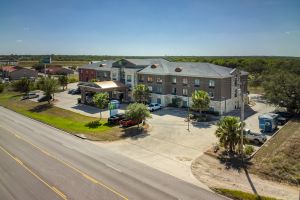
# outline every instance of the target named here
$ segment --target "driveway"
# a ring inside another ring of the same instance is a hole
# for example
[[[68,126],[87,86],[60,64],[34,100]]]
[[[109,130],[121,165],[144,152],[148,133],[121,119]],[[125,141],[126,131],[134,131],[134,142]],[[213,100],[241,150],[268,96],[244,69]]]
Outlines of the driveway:
[[[68,94],[69,89],[76,89],[77,87],[77,83],[68,84],[68,86],[68,90],[62,92],[58,93],[55,94],[55,98],[56,100],[54,104],[58,107],[75,112],[84,115],[92,117],[99,117],[100,115],[100,109],[99,109],[95,107],[77,103],[77,99],[81,97],[81,95],[76,95]],[[103,110],[102,113],[102,117],[104,118],[108,118],[109,116],[109,111],[107,110]],[[126,105],[124,104],[125,105],[122,104],[120,109],[119,110],[120,113],[123,113],[125,109]]]
[[[198,123],[190,125],[190,131],[187,130],[187,123],[184,119],[187,114],[185,110],[173,108],[164,108],[163,110],[152,112],[152,118],[148,120],[150,127],[150,131],[146,134],[111,143],[105,143],[93,142],[98,145],[109,149],[113,151],[124,155],[169,174],[188,182],[192,183],[204,188],[208,189],[207,186],[195,179],[191,172],[191,165],[192,161],[201,155],[217,141],[217,139],[214,134],[216,127],[215,123]],[[245,121],[248,126],[245,127],[258,131],[258,116],[259,114],[272,111],[275,108],[262,103],[256,103],[256,105],[247,110]],[[235,115],[239,116],[239,111],[236,111]]]

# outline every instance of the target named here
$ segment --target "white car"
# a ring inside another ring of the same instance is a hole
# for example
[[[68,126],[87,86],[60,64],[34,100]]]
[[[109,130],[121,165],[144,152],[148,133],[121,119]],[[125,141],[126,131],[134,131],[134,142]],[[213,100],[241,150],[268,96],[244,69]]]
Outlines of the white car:
[[[148,108],[148,110],[152,112],[153,111],[161,109],[161,105],[157,103],[150,103],[147,108]]]
[[[249,129],[244,129],[245,138],[250,142],[252,142],[256,144],[263,144],[267,139],[266,135],[262,134],[256,133],[251,132]]]

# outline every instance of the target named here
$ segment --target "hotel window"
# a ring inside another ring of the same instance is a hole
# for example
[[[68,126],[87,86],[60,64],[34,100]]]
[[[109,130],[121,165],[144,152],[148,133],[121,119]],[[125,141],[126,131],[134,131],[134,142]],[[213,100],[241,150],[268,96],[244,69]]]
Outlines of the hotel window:
[[[112,79],[114,80],[118,79],[117,78],[116,79],[117,75],[114,71],[112,74]]]
[[[209,92],[209,95],[212,100],[214,97],[214,93],[213,92]]]
[[[152,86],[148,86],[149,91],[152,92]]]
[[[215,81],[213,80],[209,80],[209,87],[215,87]]]
[[[183,90],[183,96],[188,96],[188,91],[185,87]]]
[[[162,83],[162,78],[158,77],[157,76],[156,82],[158,83]]]
[[[153,77],[149,76],[147,78],[148,83],[149,82],[153,82]]]
[[[176,88],[172,88],[172,94],[175,95],[176,95],[177,91]]]
[[[157,89],[156,91],[158,92],[156,93],[160,93],[158,94],[162,93],[162,87],[161,86],[157,86],[156,90]]]
[[[127,82],[131,82],[131,75],[127,75]]]
[[[141,75],[139,77],[139,82],[144,82],[144,77],[145,76]]]
[[[200,79],[195,79],[194,84],[194,86],[200,86]]]
[[[176,77],[172,77],[172,83],[175,84],[176,84]]]
[[[103,75],[105,78],[108,76],[107,72],[104,72]]]
[[[182,81],[184,85],[187,85],[188,83],[188,79],[187,78],[183,78]]]

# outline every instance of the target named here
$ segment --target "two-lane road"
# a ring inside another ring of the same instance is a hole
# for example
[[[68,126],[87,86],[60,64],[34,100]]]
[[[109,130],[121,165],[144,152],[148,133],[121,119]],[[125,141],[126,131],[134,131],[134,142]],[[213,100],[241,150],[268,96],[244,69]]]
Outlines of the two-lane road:
[[[82,199],[86,200],[91,199],[159,199],[209,199],[220,200],[225,198],[191,184],[182,181],[176,178],[158,171],[128,158],[114,153],[56,129],[33,120],[1,107],[0,108],[0,199],[6,200],[15,199],[25,200],[40,199],[46,200],[59,199]]]

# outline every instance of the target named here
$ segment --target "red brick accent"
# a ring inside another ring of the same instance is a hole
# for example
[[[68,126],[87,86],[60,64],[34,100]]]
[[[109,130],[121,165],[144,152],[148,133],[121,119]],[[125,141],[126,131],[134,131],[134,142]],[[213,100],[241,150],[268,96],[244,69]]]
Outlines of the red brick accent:
[[[79,69],[79,79],[80,81],[87,82],[93,79],[96,79],[96,70],[90,69]]]

